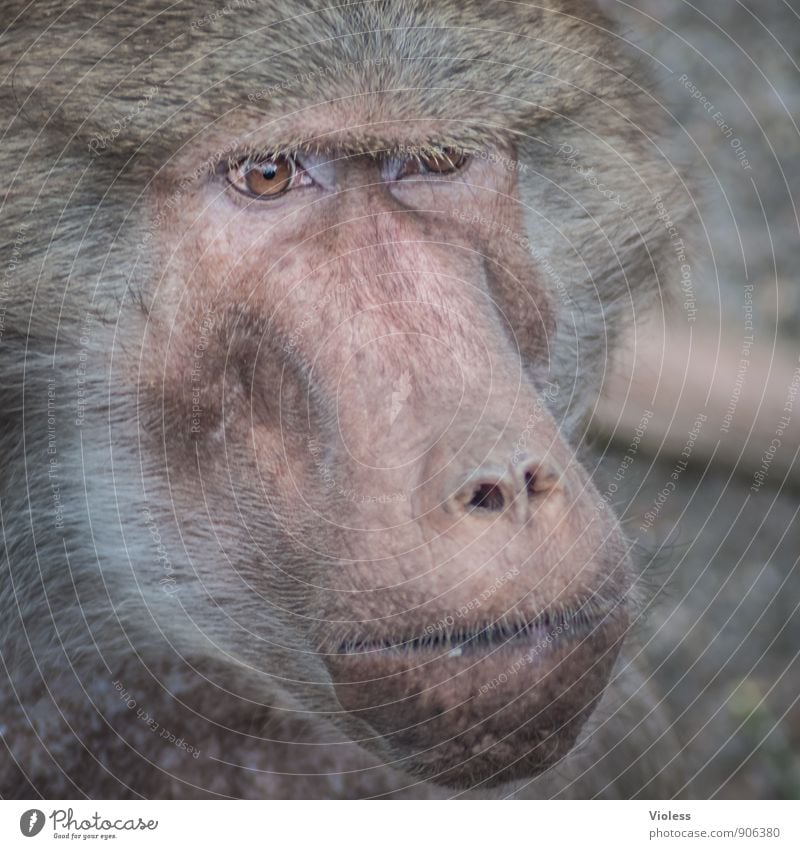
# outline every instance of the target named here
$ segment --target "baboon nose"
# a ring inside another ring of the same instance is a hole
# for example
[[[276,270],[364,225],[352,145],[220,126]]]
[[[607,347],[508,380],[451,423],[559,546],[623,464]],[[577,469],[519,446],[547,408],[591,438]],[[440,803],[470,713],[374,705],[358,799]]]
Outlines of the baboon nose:
[[[524,521],[529,515],[531,503],[558,486],[560,478],[558,470],[552,462],[529,458],[524,458],[515,462],[510,462],[504,467],[494,464],[486,464],[468,473],[466,477],[445,500],[445,509],[452,513],[473,514],[477,516],[506,513],[515,519]]]

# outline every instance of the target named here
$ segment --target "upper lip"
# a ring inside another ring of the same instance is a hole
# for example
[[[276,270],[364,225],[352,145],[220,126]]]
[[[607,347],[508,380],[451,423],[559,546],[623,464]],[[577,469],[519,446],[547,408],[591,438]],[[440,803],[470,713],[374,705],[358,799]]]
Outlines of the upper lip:
[[[389,629],[385,626],[374,630],[356,629],[333,641],[328,641],[327,653],[338,656],[349,655],[369,655],[384,656],[388,653],[408,653],[421,651],[445,654],[455,650],[462,652],[485,652],[516,645],[521,641],[545,640],[544,646],[564,639],[579,640],[614,617],[619,605],[609,605],[592,598],[555,609],[547,609],[529,617],[516,612],[510,612],[493,620],[460,622],[452,614],[412,630],[408,627]]]

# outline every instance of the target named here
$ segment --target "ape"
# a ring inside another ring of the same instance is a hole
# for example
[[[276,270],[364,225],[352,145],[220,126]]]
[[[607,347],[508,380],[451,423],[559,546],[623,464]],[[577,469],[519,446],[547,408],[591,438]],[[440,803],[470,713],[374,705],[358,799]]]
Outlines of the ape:
[[[637,66],[593,4],[568,0],[536,4],[402,0],[194,3],[48,3],[9,3],[2,56],[4,133],[2,387],[4,471],[0,494],[3,539],[0,793],[6,796],[294,797],[447,796],[464,793],[537,796],[665,795],[670,777],[669,729],[620,646],[637,616],[638,586],[625,537],[576,451],[619,327],[660,290],[657,269],[670,248],[653,198],[680,214],[680,178],[658,148],[659,119]]]

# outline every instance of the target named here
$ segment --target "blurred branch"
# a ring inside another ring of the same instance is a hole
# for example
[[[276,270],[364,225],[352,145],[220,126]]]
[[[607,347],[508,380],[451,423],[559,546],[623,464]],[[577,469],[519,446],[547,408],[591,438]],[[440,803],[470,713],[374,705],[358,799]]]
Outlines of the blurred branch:
[[[637,324],[620,347],[625,353],[615,362],[603,386],[590,427],[593,434],[627,444],[646,411],[653,411],[640,447],[666,461],[688,454],[691,464],[712,462],[730,468],[751,479],[751,485],[780,486],[784,478],[789,485],[800,486],[800,461],[796,455],[800,446],[800,351],[756,328],[755,333],[738,326],[734,332],[726,321],[719,325],[698,321],[692,325],[679,318]]]

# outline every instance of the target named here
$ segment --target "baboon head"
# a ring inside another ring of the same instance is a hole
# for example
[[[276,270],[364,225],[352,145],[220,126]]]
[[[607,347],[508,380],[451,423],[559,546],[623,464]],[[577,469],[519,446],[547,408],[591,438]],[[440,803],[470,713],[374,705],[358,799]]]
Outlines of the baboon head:
[[[630,616],[628,549],[613,514],[575,453],[620,323],[650,291],[664,236],[652,208],[652,194],[669,195],[672,175],[657,161],[647,99],[605,21],[589,3],[361,2],[338,6],[253,0],[222,9],[140,3],[53,15],[43,44],[41,20],[18,23],[20,51],[14,61],[16,165],[10,207],[35,222],[26,239],[31,285],[17,292],[17,324],[59,368],[58,462],[76,488],[64,505],[60,528],[78,545],[71,567],[103,574],[103,614],[113,609],[136,651],[168,651],[227,670],[224,686],[246,702],[331,722],[395,768],[455,787],[536,775],[567,754],[607,684]],[[32,364],[31,346],[13,361]]]

